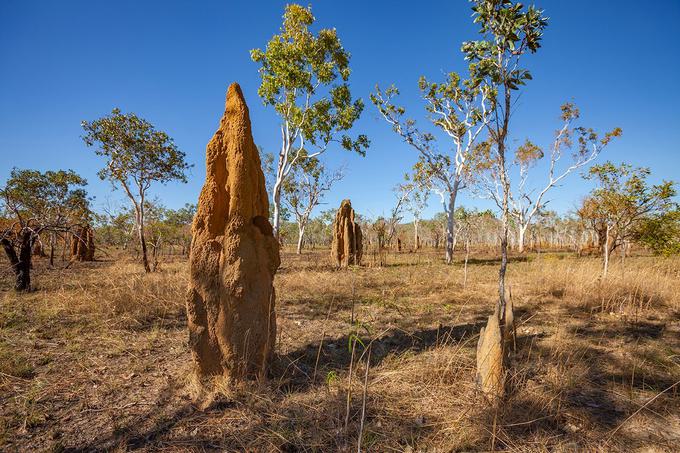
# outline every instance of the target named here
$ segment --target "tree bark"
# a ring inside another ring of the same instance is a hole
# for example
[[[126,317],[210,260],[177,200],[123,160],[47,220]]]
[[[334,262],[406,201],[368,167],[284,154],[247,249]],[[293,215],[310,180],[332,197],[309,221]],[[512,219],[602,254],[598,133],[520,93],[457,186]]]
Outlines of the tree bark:
[[[306,227],[302,225],[298,225],[299,232],[298,235],[297,249],[296,253],[299,255],[301,254],[303,243],[303,239],[305,228]]]
[[[501,318],[501,326],[504,326],[505,320],[506,303],[505,296],[505,280],[508,258],[509,214],[509,201],[510,183],[507,176],[505,149],[507,135],[510,118],[511,100],[511,93],[506,82],[504,88],[504,105],[502,127],[498,132],[497,143],[499,161],[500,179],[503,190],[502,211],[502,234],[500,242],[501,254],[501,263],[499,271],[499,315]]]
[[[605,235],[605,239],[603,247],[603,256],[604,260],[603,267],[603,279],[605,279],[607,275],[608,271],[609,260],[610,250],[609,244],[610,240],[610,233],[611,227],[607,226]]]
[[[151,269],[149,263],[147,252],[147,247],[144,232],[144,227],[140,224],[138,228],[141,248],[143,265],[146,273],[150,273]]]
[[[49,263],[50,267],[54,267],[54,251],[56,239],[56,233],[52,232],[50,234],[50,248]]]
[[[273,203],[272,224],[274,237],[279,241],[280,227],[280,214],[281,192],[281,184],[278,180],[274,185],[273,192],[273,198],[272,196]]]
[[[22,234],[19,249],[18,257],[13,245],[8,239],[2,239],[1,243],[9,260],[15,274],[15,291],[20,292],[29,291],[31,282],[30,277],[33,237],[30,231],[27,231]]]
[[[528,225],[523,226],[521,224],[518,228],[518,252],[520,253],[524,253],[525,245],[525,235]]]
[[[454,216],[455,212],[455,205],[457,188],[457,184],[456,182],[454,189],[449,195],[449,203],[446,211],[447,215],[446,245],[446,263],[450,265],[453,261],[454,249],[454,238],[455,220]]]
[[[147,250],[147,246],[145,238],[144,220],[143,207],[143,199],[141,204],[135,207],[137,219],[138,240],[139,239],[141,248],[143,265],[146,273],[150,273],[151,269],[148,258]]]
[[[419,228],[419,223],[418,218],[414,219],[414,249],[417,250],[420,248],[419,235],[418,226]]]

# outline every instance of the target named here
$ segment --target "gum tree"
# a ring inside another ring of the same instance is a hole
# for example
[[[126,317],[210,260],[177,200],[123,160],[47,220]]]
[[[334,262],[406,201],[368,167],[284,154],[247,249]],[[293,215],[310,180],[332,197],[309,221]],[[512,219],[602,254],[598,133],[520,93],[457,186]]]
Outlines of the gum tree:
[[[31,285],[32,249],[41,234],[49,234],[52,239],[53,235],[70,233],[77,236],[76,226],[84,226],[90,217],[89,201],[84,188],[87,184],[86,180],[71,170],[47,171],[13,169],[4,187],[0,188],[0,207],[3,212],[2,217],[10,219],[11,223],[0,231],[0,242],[6,254],[15,275],[15,291],[30,291]],[[51,240],[51,257],[53,257],[54,240]]]
[[[505,278],[507,267],[508,234],[510,210],[510,182],[508,172],[508,158],[507,151],[513,107],[519,90],[526,82],[532,78],[530,72],[521,66],[522,58],[528,53],[535,53],[540,47],[540,42],[548,20],[539,9],[509,0],[473,0],[473,9],[474,22],[480,25],[480,39],[463,43],[462,50],[469,65],[473,85],[482,87],[491,94],[490,121],[485,124],[488,135],[486,143],[488,154],[496,170],[497,183],[499,187],[502,229],[500,242],[501,254],[501,263],[499,271],[499,313],[503,326],[505,309]]]
[[[177,148],[173,140],[165,132],[156,130],[152,124],[132,113],[123,114],[117,107],[111,114],[91,122],[83,121],[82,126],[85,132],[83,139],[87,146],[97,146],[95,153],[105,158],[105,166],[97,174],[103,180],[109,180],[113,185],[122,187],[133,205],[137,235],[141,248],[143,265],[146,272],[151,272],[147,251],[145,235],[145,210],[148,191],[153,183],[165,183],[176,180],[187,183],[186,172],[190,167],[185,160],[185,154]]]
[[[329,191],[334,183],[342,179],[344,175],[342,169],[330,172],[325,167],[317,158],[305,158],[294,167],[283,185],[283,198],[290,210],[294,214],[298,229],[297,254],[301,254],[305,232],[312,212],[321,202],[325,193]]]
[[[526,232],[534,217],[549,203],[545,198],[548,192],[562,182],[570,174],[594,161],[613,138],[620,136],[622,131],[619,127],[608,132],[601,138],[593,129],[574,125],[581,115],[573,103],[565,103],[561,108],[561,116],[562,126],[556,133],[548,155],[538,146],[527,140],[515,150],[514,159],[510,164],[518,168],[519,180],[514,188],[510,184],[509,198],[510,214],[517,230],[517,247],[521,254],[524,250]],[[485,194],[493,200],[502,211],[503,191],[501,183],[502,170],[498,167],[499,161],[492,158],[488,160],[490,167],[480,178]],[[547,179],[543,186],[532,185],[529,181],[539,179],[532,174],[531,169],[544,160],[549,160]],[[567,166],[560,165],[565,152],[570,152],[570,161]]]
[[[667,256],[675,254],[680,254],[680,207],[677,206],[672,210],[655,215],[642,221],[635,234],[635,240],[652,250],[656,254]]]
[[[635,168],[625,163],[617,166],[610,162],[593,166],[585,177],[597,181],[597,187],[585,201],[578,213],[597,232],[603,256],[603,279],[607,276],[611,252],[634,239],[646,221],[663,216],[678,208],[672,198],[676,195],[675,182],[664,180],[661,184],[651,185],[646,181],[651,173],[648,168]]]
[[[315,35],[310,29],[315,20],[310,7],[306,8],[296,4],[286,5],[280,32],[272,37],[264,50],[256,49],[251,51],[251,59],[260,65],[261,84],[257,92],[265,105],[273,107],[280,119],[281,147],[276,157],[275,176],[272,192],[273,210],[272,217],[275,236],[279,234],[283,185],[298,162],[305,158],[314,158],[324,153],[333,142],[345,149],[364,155],[369,142],[365,134],[352,138],[347,133],[364,109],[362,99],[352,100],[349,84],[350,69],[349,65],[350,55],[343,47],[335,29],[321,29]]]
[[[410,190],[407,198],[405,201],[405,209],[413,216],[414,236],[414,250],[420,249],[420,238],[419,231],[422,213],[428,207],[429,188],[425,185],[414,182],[409,182],[412,178],[407,174],[405,178],[408,184],[412,185],[412,190]]]
[[[397,227],[403,218],[403,212],[407,205],[410,196],[415,188],[413,184],[408,183],[397,185],[393,190],[395,197],[395,203],[390,212],[390,217],[386,221],[386,229],[385,243],[390,247],[397,231]]]
[[[445,258],[447,263],[451,263],[453,259],[456,199],[459,191],[465,188],[471,172],[471,155],[474,151],[476,141],[490,119],[488,115],[489,98],[492,93],[477,80],[463,80],[456,72],[450,72],[443,83],[430,82],[422,76],[419,81],[419,86],[428,114],[428,118],[432,125],[441,130],[453,143],[453,152],[441,150],[433,133],[424,131],[417,127],[415,119],[407,118],[405,108],[395,104],[395,99],[399,94],[398,88],[393,85],[383,91],[377,85],[375,93],[371,95],[371,100],[378,109],[383,118],[402,139],[418,153],[418,160],[414,168],[414,181],[429,188],[439,195],[447,218]]]

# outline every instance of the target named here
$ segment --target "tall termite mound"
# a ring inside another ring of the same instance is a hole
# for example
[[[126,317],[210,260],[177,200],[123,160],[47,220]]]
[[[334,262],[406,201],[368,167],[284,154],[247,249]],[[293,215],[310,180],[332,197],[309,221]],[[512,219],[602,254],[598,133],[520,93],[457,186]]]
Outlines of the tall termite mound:
[[[94,243],[94,230],[89,225],[85,225],[76,228],[76,229],[71,236],[71,258],[78,261],[94,261],[95,246]]]
[[[272,354],[276,333],[274,275],[280,263],[279,247],[268,219],[269,204],[259,154],[252,137],[249,112],[239,85],[235,83],[228,88],[225,111],[218,129],[207,146],[206,157],[206,179],[202,189],[192,227],[193,236],[190,257],[190,280],[187,301],[188,322],[191,348],[198,376],[202,378],[222,376],[232,380],[264,376]]]
[[[362,234],[360,226],[355,221],[355,213],[352,208],[350,200],[343,200],[339,209],[336,214],[335,220],[333,226],[333,237],[331,251],[331,256],[334,263],[339,267],[346,267],[350,265],[360,265],[362,254]]]

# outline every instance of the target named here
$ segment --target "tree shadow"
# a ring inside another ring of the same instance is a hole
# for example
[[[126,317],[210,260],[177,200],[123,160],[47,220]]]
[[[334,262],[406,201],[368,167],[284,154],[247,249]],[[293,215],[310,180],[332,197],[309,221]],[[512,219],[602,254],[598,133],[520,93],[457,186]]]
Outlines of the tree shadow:
[[[323,379],[331,373],[348,370],[352,356],[352,347],[355,338],[359,338],[355,346],[355,361],[370,342],[371,348],[370,366],[377,366],[389,355],[407,352],[418,353],[432,347],[473,338],[485,323],[486,318],[482,317],[474,322],[451,326],[442,326],[410,332],[399,329],[394,329],[371,341],[367,339],[370,335],[367,331],[357,332],[357,336],[347,335],[326,338],[323,342],[313,342],[285,354],[276,357],[271,370],[271,378],[278,381],[280,389],[287,392],[303,392]]]
[[[474,258],[472,257],[468,259],[468,265],[479,265],[483,266],[490,265],[499,265],[501,261],[501,257],[483,258]],[[508,259],[508,263],[513,263],[528,262],[534,259],[527,256],[509,256]]]
[[[110,434],[101,436],[86,445],[74,447],[62,446],[61,451],[73,452],[111,451],[115,449],[125,451],[141,448],[153,442],[169,432],[179,423],[196,413],[195,407],[190,403],[186,401],[182,403],[178,388],[175,383],[170,383],[162,390],[154,402],[150,405],[151,409],[135,416],[123,426],[115,428]]]
[[[200,411],[184,398],[176,384],[170,383],[144,413],[135,416],[122,427],[83,446],[65,447],[62,451],[76,452],[105,451],[114,449],[131,450],[148,447],[158,443],[188,446],[192,449],[211,450],[222,450],[236,447],[238,438],[243,439],[243,449],[258,443],[257,437],[264,432],[270,433],[274,422],[282,432],[300,431],[295,424],[296,418],[305,419],[309,408],[308,403],[300,402],[295,398],[286,398],[292,393],[300,393],[311,389],[310,398],[314,396],[313,386],[323,381],[326,373],[348,369],[352,354],[348,347],[350,335],[325,339],[321,348],[316,381],[312,376],[317,354],[319,350],[319,342],[311,343],[285,354],[276,357],[270,371],[270,381],[273,399],[268,404],[275,405],[284,401],[291,407],[279,408],[288,415],[283,418],[274,411],[264,411],[264,416],[256,417],[256,422],[243,427],[237,426],[225,437],[217,437],[196,432],[187,432],[187,426],[194,427],[208,420],[218,419],[225,411],[251,405],[250,397],[238,394],[228,398],[218,399],[205,410]],[[377,366],[389,355],[408,351],[418,353],[435,346],[475,338],[484,321],[469,323],[410,332],[395,329],[371,341],[371,367]],[[319,422],[331,425],[313,434],[325,436],[325,446],[341,448],[340,443],[356,443],[356,434],[358,427],[360,402],[353,399],[349,429],[341,436],[336,435],[343,430],[341,417],[335,415]],[[337,398],[322,398],[318,404],[329,406],[320,413],[334,413],[344,409],[345,402],[344,395],[339,394]],[[303,441],[292,436],[292,440],[283,439],[276,449],[283,451],[297,451],[305,445]],[[355,353],[355,362],[360,357],[362,346],[357,342]],[[421,426],[417,428],[419,435],[424,435],[425,431]],[[411,432],[413,427],[404,426],[404,432]],[[306,427],[310,432],[318,428]],[[371,401],[367,406],[370,413]],[[305,430],[305,435],[312,435]]]

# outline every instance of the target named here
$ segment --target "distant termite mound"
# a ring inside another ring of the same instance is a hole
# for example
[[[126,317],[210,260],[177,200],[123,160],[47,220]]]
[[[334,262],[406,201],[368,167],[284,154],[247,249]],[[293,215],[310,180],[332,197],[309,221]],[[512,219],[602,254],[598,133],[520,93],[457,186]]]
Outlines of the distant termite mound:
[[[350,265],[360,265],[362,254],[362,234],[360,226],[355,221],[355,213],[352,208],[350,200],[343,200],[339,209],[336,214],[333,229],[333,238],[331,252],[331,256],[334,263],[339,267],[346,267]]]
[[[95,246],[94,243],[94,231],[88,224],[77,228],[71,235],[71,258],[78,261],[94,261]]]
[[[39,237],[38,237],[33,246],[33,255],[39,257],[45,257],[46,255],[43,246],[42,242]]]
[[[252,137],[249,112],[239,85],[235,83],[228,88],[225,111],[218,129],[207,146],[206,157],[206,179],[202,189],[192,227],[193,238],[190,254],[190,280],[187,301],[188,325],[192,352],[199,378],[224,377],[231,381],[264,376],[273,351],[276,334],[274,275],[280,264],[279,248],[268,219],[269,204],[259,154]]]

